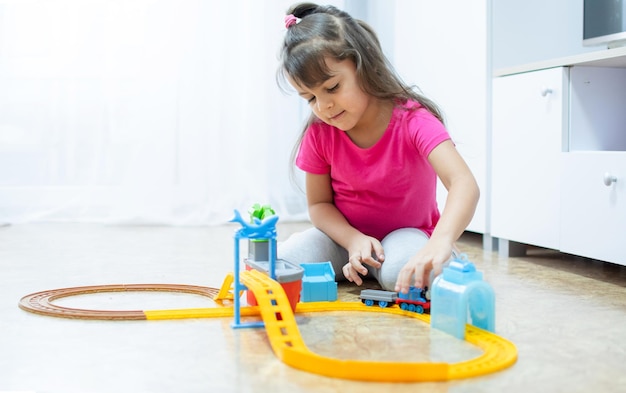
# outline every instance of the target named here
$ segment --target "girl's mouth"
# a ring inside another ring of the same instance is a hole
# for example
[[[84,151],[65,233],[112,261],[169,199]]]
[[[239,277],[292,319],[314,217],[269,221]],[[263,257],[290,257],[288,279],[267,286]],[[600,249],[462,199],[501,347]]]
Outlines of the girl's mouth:
[[[331,117],[330,119],[331,121],[335,121],[339,119],[345,112],[346,111],[342,111],[336,115]]]

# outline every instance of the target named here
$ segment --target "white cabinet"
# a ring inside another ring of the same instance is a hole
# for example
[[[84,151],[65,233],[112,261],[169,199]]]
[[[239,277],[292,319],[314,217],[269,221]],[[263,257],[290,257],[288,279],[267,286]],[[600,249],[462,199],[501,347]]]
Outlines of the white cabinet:
[[[566,152],[562,154],[561,225],[560,229],[561,235],[560,248],[563,252],[626,265],[626,254],[623,246],[626,235],[626,152],[587,151],[585,152]]]
[[[626,48],[554,61],[502,72],[493,80],[492,129],[492,174],[491,235],[500,239],[503,252],[510,250],[509,240],[523,245],[531,244],[589,258],[626,265],[622,244],[626,235],[626,110]]]
[[[491,232],[492,236],[517,242],[555,249],[559,249],[560,208],[560,154],[562,150],[564,130],[567,119],[564,115],[568,97],[568,70],[565,66],[495,78],[493,82],[492,127],[492,167]]]

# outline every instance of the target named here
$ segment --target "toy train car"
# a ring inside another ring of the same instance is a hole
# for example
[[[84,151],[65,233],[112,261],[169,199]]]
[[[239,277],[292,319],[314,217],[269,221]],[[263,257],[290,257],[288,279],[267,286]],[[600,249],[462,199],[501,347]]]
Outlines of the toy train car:
[[[367,306],[372,306],[376,304],[382,308],[389,307],[395,304],[399,305],[401,309],[422,314],[426,311],[430,311],[430,301],[425,296],[426,289],[410,287],[409,292],[406,294],[390,291],[367,289],[361,291],[360,298],[363,303]]]

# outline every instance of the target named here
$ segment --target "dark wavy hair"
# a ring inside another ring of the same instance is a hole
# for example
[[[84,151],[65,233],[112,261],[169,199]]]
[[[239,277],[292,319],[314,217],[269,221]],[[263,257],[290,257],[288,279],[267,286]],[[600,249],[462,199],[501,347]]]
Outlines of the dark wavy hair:
[[[356,66],[356,75],[361,88],[365,93],[382,100],[388,100],[396,104],[404,104],[408,99],[419,103],[441,121],[444,122],[443,114],[434,102],[421,94],[416,86],[408,86],[401,80],[384,54],[377,36],[373,29],[366,23],[333,6],[310,3],[302,3],[291,6],[286,14],[292,14],[301,20],[287,29],[280,55],[281,64],[277,76],[278,84],[286,90],[288,75],[297,84],[308,87],[315,87],[330,78],[331,74],[326,62],[328,58],[340,61],[350,59]],[[304,132],[317,119],[312,112],[292,153],[292,163],[299,148]]]

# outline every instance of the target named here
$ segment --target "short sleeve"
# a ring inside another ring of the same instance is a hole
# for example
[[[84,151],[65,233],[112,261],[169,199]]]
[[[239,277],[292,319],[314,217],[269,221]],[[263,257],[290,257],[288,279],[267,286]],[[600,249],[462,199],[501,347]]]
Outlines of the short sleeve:
[[[433,149],[441,143],[451,138],[443,123],[427,110],[422,108],[417,110],[411,114],[408,124],[408,129],[414,144],[420,154],[426,157],[431,153]]]
[[[324,149],[323,133],[318,124],[313,124],[305,131],[296,159],[296,166],[305,172],[315,174],[326,174],[330,173],[330,159]]]

